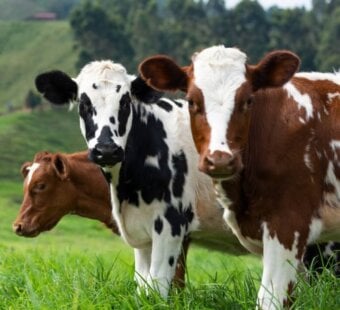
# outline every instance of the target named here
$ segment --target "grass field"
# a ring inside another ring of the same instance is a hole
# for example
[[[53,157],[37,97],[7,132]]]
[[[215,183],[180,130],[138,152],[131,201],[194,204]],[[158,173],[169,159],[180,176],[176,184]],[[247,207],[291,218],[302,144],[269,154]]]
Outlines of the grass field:
[[[164,301],[155,293],[148,296],[136,294],[133,279],[133,254],[131,249],[98,222],[69,215],[61,221],[54,230],[32,239],[26,239],[15,235],[10,229],[20,204],[22,187],[18,182],[1,182],[0,189],[0,309],[175,309],[254,309],[261,271],[260,260],[252,255],[237,257],[196,247],[190,248],[188,260],[187,287],[183,292],[173,291],[168,300]],[[296,301],[294,309],[340,309],[340,281],[327,272],[311,284],[301,276],[297,291],[299,296]]]

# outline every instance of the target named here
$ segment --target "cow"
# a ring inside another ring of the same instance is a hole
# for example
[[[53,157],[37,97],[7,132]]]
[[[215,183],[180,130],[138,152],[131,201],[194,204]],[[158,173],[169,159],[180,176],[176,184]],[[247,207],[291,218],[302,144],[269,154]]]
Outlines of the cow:
[[[339,240],[340,220],[340,84],[340,75],[335,73],[296,73],[300,63],[299,57],[290,51],[279,50],[269,53],[256,65],[247,64],[247,55],[236,48],[230,48],[221,45],[207,48],[193,55],[191,65],[180,67],[174,60],[164,55],[155,55],[144,60],[139,66],[140,74],[150,86],[161,91],[184,91],[189,104],[192,132],[196,147],[200,155],[199,169],[215,179],[221,202],[225,204],[225,219],[242,244],[251,252],[263,255],[263,274],[257,302],[261,309],[273,309],[290,304],[289,295],[296,281],[296,271],[301,261],[307,245],[320,240]]]
[[[102,171],[98,166],[89,160],[87,151],[79,152],[71,154],[57,153],[43,151],[35,154],[33,161],[24,163],[21,168],[21,172],[24,178],[24,195],[21,207],[13,225],[14,232],[20,236],[29,237],[36,237],[42,232],[52,229],[65,215],[73,214],[100,221],[112,230],[114,234],[119,235],[117,224],[113,218],[108,184]],[[215,208],[206,204],[201,203],[197,206],[200,220],[200,230],[195,232],[184,242],[179,260],[176,267],[174,282],[177,287],[184,287],[186,258],[189,242],[208,248],[225,252],[236,255],[246,254],[246,252],[223,220],[223,210],[221,206]],[[309,260],[310,265],[313,260]]]
[[[118,229],[112,215],[112,210],[109,195],[109,187],[104,175],[97,165],[88,160],[88,152],[86,151],[71,154],[43,152],[35,153],[33,161],[24,163],[21,168],[21,172],[24,178],[24,192],[22,205],[13,224],[13,230],[17,235],[27,237],[35,237],[44,231],[51,230],[65,215],[74,214],[79,216],[97,220],[105,224],[114,234],[119,235]],[[229,228],[227,228],[223,219],[223,207],[216,208],[203,204],[198,204],[201,231],[194,231],[183,245],[182,252],[177,263],[174,284],[178,287],[184,287],[185,281],[186,257],[189,244],[196,244],[207,248],[236,255],[247,254]],[[340,243],[321,244],[321,253],[316,245],[309,246],[304,259],[304,263],[307,268],[314,268],[317,272],[322,271],[324,266],[332,269],[334,265],[329,262],[339,263],[340,257],[335,256],[335,250],[340,250]],[[335,269],[335,275],[340,276],[339,269]]]
[[[197,170],[198,156],[191,134],[188,109],[186,101],[164,98],[162,93],[152,89],[139,77],[131,76],[121,64],[103,60],[88,63],[74,80],[62,71],[52,71],[40,74],[35,80],[38,91],[54,104],[64,104],[71,101],[79,103],[80,130],[89,148],[89,158],[105,170],[110,187],[112,212],[122,237],[135,251],[135,278],[139,290],[155,289],[164,297],[168,297],[169,287],[172,280],[183,240],[192,232],[200,229],[200,213],[197,194],[200,194],[200,204],[209,206],[213,216],[216,212],[216,201],[211,178]],[[213,221],[207,225],[215,225]]]

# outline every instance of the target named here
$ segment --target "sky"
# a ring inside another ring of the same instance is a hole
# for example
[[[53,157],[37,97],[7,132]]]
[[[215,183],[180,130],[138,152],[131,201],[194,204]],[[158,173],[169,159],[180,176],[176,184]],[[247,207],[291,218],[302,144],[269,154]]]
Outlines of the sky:
[[[287,8],[300,7],[304,6],[307,9],[311,9],[311,4],[312,0],[257,0],[265,10],[274,5],[275,5],[282,8]],[[226,4],[228,8],[234,7],[241,0],[225,0]]]

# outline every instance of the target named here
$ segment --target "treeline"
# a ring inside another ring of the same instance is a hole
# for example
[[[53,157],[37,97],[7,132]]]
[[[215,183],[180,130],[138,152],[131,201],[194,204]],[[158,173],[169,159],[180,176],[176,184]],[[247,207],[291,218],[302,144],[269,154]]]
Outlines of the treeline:
[[[255,0],[243,0],[235,7],[227,10],[224,0],[101,0],[85,0],[75,7],[69,16],[79,54],[77,66],[81,67],[90,60],[108,58],[121,63],[127,67],[131,72],[135,72],[137,64],[145,57],[157,53],[168,54],[183,64],[187,64],[192,53],[202,48],[217,44],[221,44],[238,47],[247,53],[250,62],[255,62],[267,52],[276,49],[289,49],[298,54],[302,60],[302,70],[312,70],[327,71],[338,69],[340,64],[340,0],[313,0],[312,10],[306,10],[302,8],[286,9],[275,7],[266,10]]]

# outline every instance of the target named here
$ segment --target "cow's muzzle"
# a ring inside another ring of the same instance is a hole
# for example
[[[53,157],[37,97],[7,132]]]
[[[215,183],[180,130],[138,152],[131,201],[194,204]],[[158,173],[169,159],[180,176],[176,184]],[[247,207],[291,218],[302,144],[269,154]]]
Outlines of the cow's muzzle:
[[[119,146],[113,143],[100,143],[95,146],[95,148],[89,150],[89,159],[95,163],[103,167],[108,166],[113,166],[118,163],[122,161],[124,156],[124,152],[122,148]]]

